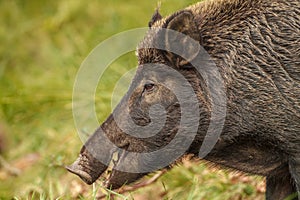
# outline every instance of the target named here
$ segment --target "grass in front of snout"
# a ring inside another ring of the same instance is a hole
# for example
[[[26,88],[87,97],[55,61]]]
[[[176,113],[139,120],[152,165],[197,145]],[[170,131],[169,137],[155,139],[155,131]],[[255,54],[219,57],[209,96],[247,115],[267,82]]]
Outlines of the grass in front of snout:
[[[92,186],[88,186],[75,176],[69,173],[64,169],[64,165],[69,164],[75,160],[82,145],[73,121],[72,108],[72,96],[73,86],[79,66],[93,48],[102,41],[112,35],[131,28],[146,26],[149,19],[158,1],[123,1],[119,0],[111,1],[82,1],[78,0],[70,1],[16,1],[0,1],[0,137],[5,136],[5,149],[0,158],[0,199],[95,199],[103,189],[98,182]],[[251,178],[247,181],[235,181],[228,172],[210,170],[202,163],[185,162],[182,166],[176,167],[159,179],[156,183],[129,193],[114,196],[120,199],[150,199],[154,196],[160,199],[236,199],[240,198],[257,199],[263,196],[256,187],[257,183],[256,179]],[[114,89],[116,81],[128,70],[136,67],[136,59],[132,52],[116,60],[106,72],[97,90],[96,98],[96,109],[99,122],[103,121],[109,114],[111,110],[111,95]],[[196,1],[164,0],[162,4],[162,15],[169,14]],[[121,91],[116,98],[120,98]]]

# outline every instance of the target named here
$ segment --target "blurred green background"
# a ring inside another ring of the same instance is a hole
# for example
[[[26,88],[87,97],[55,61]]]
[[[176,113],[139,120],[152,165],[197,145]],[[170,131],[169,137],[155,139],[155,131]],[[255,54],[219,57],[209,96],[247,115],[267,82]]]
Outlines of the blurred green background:
[[[142,1],[133,0],[93,1],[74,0],[66,1],[46,1],[2,0],[0,6],[0,144],[2,150],[0,161],[0,199],[95,199],[103,190],[98,182],[93,186],[87,186],[77,177],[66,172],[63,166],[72,162],[77,156],[82,144],[75,129],[72,113],[72,89],[76,74],[82,62],[93,48],[105,39],[115,34],[132,28],[145,27],[158,4],[158,0]],[[263,199],[264,183],[261,178],[245,176],[241,174],[217,170],[202,162],[196,161],[184,161],[182,165],[177,166],[159,179],[156,183],[118,197],[120,199],[239,199]],[[101,123],[111,111],[110,99],[114,84],[125,72],[136,66],[136,60],[134,52],[117,59],[106,72],[100,92],[97,96],[97,114]],[[161,12],[164,16],[195,2],[191,0],[161,0]]]

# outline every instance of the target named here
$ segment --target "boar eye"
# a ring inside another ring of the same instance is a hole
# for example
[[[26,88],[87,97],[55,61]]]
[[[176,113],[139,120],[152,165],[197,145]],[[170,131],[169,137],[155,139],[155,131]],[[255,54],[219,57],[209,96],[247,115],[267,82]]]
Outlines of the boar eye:
[[[145,91],[149,92],[153,90],[155,85],[152,83],[146,83],[144,86],[144,91]]]

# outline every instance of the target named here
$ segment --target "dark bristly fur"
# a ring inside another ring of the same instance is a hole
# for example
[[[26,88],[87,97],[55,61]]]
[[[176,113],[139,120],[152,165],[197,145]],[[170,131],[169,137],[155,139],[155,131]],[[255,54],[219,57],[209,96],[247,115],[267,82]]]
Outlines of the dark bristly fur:
[[[160,14],[156,13],[149,24],[150,28],[167,28],[182,32],[199,41],[217,65],[225,84],[227,100],[227,113],[224,127],[221,135],[214,148],[204,159],[238,170],[267,177],[267,186],[266,199],[271,200],[281,200],[294,193],[300,192],[300,0],[212,0],[196,4],[165,18],[161,19]],[[197,134],[187,153],[193,153],[197,155],[207,129],[210,116],[211,105],[207,92],[207,88],[201,76],[192,68],[186,68],[182,63],[181,59],[171,53],[151,48],[140,48],[138,54],[139,68],[131,86],[133,92],[129,98],[125,96],[116,112],[122,115],[123,104],[128,103],[131,116],[135,123],[143,126],[149,123],[149,106],[159,103],[165,106],[167,117],[165,127],[155,136],[144,139],[135,138],[124,133],[118,127],[112,116],[101,126],[108,138],[118,146],[123,147],[130,151],[140,152],[151,151],[162,147],[169,143],[176,133],[180,119],[180,106],[173,93],[161,85],[173,78],[168,76],[165,80],[156,80],[154,92],[144,95],[144,84],[149,78],[143,74],[151,73],[151,69],[144,68],[142,64],[151,63],[163,63],[172,67],[183,75],[191,84],[197,95],[200,107],[200,123]],[[118,187],[125,183],[133,182],[145,174],[124,174],[115,175],[107,186]],[[149,46],[156,36],[152,33],[145,36],[140,46],[145,47]],[[143,165],[137,161],[130,163],[123,163],[137,168]],[[122,121],[126,123],[125,117]]]

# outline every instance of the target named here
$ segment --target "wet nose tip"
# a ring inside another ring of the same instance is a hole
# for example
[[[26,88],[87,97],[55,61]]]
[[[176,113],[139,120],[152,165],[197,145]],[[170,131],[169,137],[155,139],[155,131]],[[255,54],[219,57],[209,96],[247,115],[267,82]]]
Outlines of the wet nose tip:
[[[85,182],[90,185],[91,184],[94,182],[92,176],[86,172],[82,170],[78,164],[78,161],[75,161],[73,164],[65,166],[66,169],[70,172],[78,176]]]

